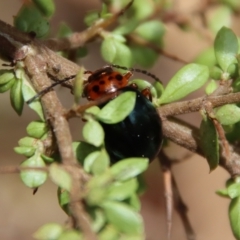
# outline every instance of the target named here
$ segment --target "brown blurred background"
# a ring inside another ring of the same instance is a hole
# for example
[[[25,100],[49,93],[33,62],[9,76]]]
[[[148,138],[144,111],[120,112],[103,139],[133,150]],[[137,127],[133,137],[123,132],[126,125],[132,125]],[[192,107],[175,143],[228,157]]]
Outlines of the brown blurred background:
[[[187,161],[172,167],[180,190],[185,202],[189,208],[189,217],[195,230],[198,240],[234,240],[229,225],[227,212],[229,200],[218,197],[215,193],[216,189],[224,188],[225,182],[229,176],[223,169],[219,168],[210,174],[206,160],[194,155]],[[23,185],[17,173],[10,175],[0,175],[0,240],[27,240],[32,239],[32,233],[45,223],[52,222],[64,223],[66,216],[58,206],[56,194],[56,186],[49,181],[40,188],[36,195],[32,196],[32,191]],[[9,93],[0,94],[0,140],[1,166],[19,164],[24,158],[14,153],[13,149],[20,138],[26,136],[25,128],[30,121],[37,119],[36,115],[25,106],[23,117],[18,117],[10,106]],[[148,189],[146,193],[142,198],[142,209],[146,228],[147,240],[167,239],[164,203],[162,188],[162,178],[157,160],[151,164],[146,174]],[[201,37],[193,33],[182,33],[174,24],[169,24],[167,29],[166,44],[166,51],[182,58],[187,61],[191,61],[198,53],[208,45]],[[84,30],[83,17],[86,11],[100,8],[100,1],[96,0],[81,1],[77,0],[56,0],[57,10],[51,24],[54,31],[60,21],[65,21],[75,30]],[[165,83],[183,65],[161,56],[158,62],[150,71],[158,75]],[[12,24],[13,17],[21,6],[21,0],[0,1],[0,15],[2,20]],[[99,43],[91,44],[88,57],[84,58],[82,62],[86,68],[92,70],[100,68],[105,64],[99,57]],[[172,240],[185,240],[186,238],[183,227],[178,214],[174,213],[173,219]],[[177,6],[184,15],[197,6],[201,0],[179,0]],[[70,107],[72,99],[67,99],[69,92],[60,88],[59,92],[66,105]],[[200,122],[198,114],[183,117],[198,127]],[[81,130],[77,131],[79,120],[71,121],[75,139],[79,138]],[[175,152],[184,156],[185,152],[181,149],[175,148]]]

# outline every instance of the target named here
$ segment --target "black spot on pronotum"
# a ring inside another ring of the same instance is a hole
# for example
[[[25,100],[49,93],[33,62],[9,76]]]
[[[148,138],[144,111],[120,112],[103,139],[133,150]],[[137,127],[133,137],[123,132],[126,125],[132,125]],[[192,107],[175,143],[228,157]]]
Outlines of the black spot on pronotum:
[[[94,91],[96,93],[100,92],[99,91],[99,87],[100,86],[96,85],[92,87],[92,91]]]
[[[123,76],[119,74],[118,74],[114,77],[119,81],[121,81],[123,78]]]

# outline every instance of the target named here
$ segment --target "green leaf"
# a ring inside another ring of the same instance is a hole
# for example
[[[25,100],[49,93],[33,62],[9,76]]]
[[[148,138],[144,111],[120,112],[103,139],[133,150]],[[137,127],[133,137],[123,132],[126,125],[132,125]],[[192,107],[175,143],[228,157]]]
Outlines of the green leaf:
[[[51,17],[54,14],[55,10],[55,5],[53,0],[33,0],[33,1],[38,8],[43,14],[43,15],[47,17]]]
[[[49,175],[54,183],[60,187],[70,192],[72,184],[72,179],[70,175],[67,171],[57,164],[55,163],[54,163],[50,165],[49,170]]]
[[[215,80],[211,80],[208,84],[205,89],[206,94],[209,95],[213,93],[217,88],[218,86]]]
[[[88,27],[92,25],[92,23],[93,25],[95,21],[99,19],[99,13],[95,11],[91,11],[93,12],[88,12],[86,16],[84,18],[84,22]]]
[[[9,90],[14,84],[16,80],[14,77],[13,79],[12,79],[6,83],[5,84],[1,84],[0,87],[0,93],[3,93]]]
[[[50,157],[43,154],[41,154],[41,156],[44,161],[44,162],[49,163],[51,163],[55,161],[55,159]]]
[[[161,104],[166,103],[172,102],[180,99],[184,97],[198,89],[204,85],[208,79],[209,75],[209,72],[208,67],[201,65],[192,63],[185,66],[177,72],[169,82],[164,91],[159,101]]]
[[[144,46],[134,45],[129,48],[131,48],[133,63],[133,65],[139,65],[142,67],[147,68],[151,68],[154,64],[159,56],[159,54],[155,51],[152,49]]]
[[[84,139],[89,143],[95,146],[96,147],[98,147],[102,145],[104,141],[104,132],[102,127],[99,122],[95,121],[91,119],[89,119],[87,123],[84,126],[82,132]]]
[[[108,239],[115,240],[119,239],[119,235],[118,230],[111,224],[109,224],[105,226],[98,235],[99,235],[99,240],[106,240]]]
[[[214,9],[211,17],[208,22],[209,29],[215,34],[224,26],[226,27],[230,27],[232,22],[232,12],[229,8],[229,7],[223,5],[219,5],[214,8]]]
[[[140,21],[143,20],[149,17],[154,13],[155,9],[155,7],[154,2],[149,2],[145,0],[137,0],[139,1],[134,1],[130,9],[128,10],[132,10],[132,18],[138,20],[138,22],[142,22]],[[128,23],[129,22],[125,23],[128,24]]]
[[[237,198],[232,199],[229,207],[229,215],[231,227],[234,235],[237,240],[240,240],[240,226],[239,228],[240,220],[240,197],[235,197]]]
[[[110,169],[111,172],[116,180],[123,181],[127,180],[136,176],[145,171],[148,167],[149,162],[147,158],[129,158],[120,161],[114,164]]]
[[[210,119],[206,117],[202,120],[200,128],[200,145],[207,160],[210,168],[210,171],[214,170],[218,165],[219,163],[219,144],[218,139],[217,132],[213,123]]]
[[[14,83],[12,87],[11,86],[10,95],[11,104],[13,108],[19,116],[23,113],[22,112],[24,104],[23,96],[22,91],[22,81],[21,79],[17,79]]]
[[[68,23],[62,22],[59,24],[58,32],[57,33],[57,37],[64,38],[62,37],[67,37],[73,33],[73,32],[69,25],[66,24]]]
[[[161,22],[157,20],[149,20],[151,21],[144,22],[139,25],[135,30],[134,32],[147,41],[155,44],[160,47],[161,45],[162,47],[162,39],[164,35],[165,31],[165,25]]]
[[[124,92],[121,94],[116,98],[112,100],[106,105],[102,108],[100,112],[98,113],[97,118],[101,121],[108,124],[114,124],[119,122],[126,118],[134,108],[136,100],[136,93],[131,91],[126,91],[128,92]]]
[[[228,191],[226,188],[224,189],[220,189],[216,191],[216,195],[217,194],[222,197],[226,197],[229,198]]]
[[[227,189],[228,191],[228,196],[233,199],[233,198],[240,197],[240,183],[235,183],[231,184],[230,187],[229,185]]]
[[[64,229],[63,228],[60,224],[54,223],[47,223],[49,224],[45,224],[38,229],[34,234],[33,236],[35,239],[42,240],[57,240],[59,236],[60,236]]]
[[[23,80],[22,89],[23,97],[25,102],[26,102],[37,94],[33,88],[29,83],[25,77],[24,74],[22,80]],[[29,104],[29,107],[35,111],[43,122],[44,120],[44,116],[42,106],[39,101],[39,99],[35,100]]]
[[[80,164],[81,163],[83,166],[84,159],[91,153],[95,151],[99,150],[99,148],[95,147],[92,145],[88,143],[84,142],[73,142],[73,149],[76,157]]]
[[[122,201],[132,196],[133,193],[137,190],[138,184],[136,179],[134,178],[124,182],[116,182],[111,185],[107,190],[107,194],[106,198],[109,200],[113,200]]]
[[[225,4],[232,9],[232,10],[237,11],[240,9],[240,2],[237,0],[221,0],[219,1]]]
[[[92,172],[91,171],[91,168],[94,161],[100,156],[101,152],[102,151],[95,151],[91,153],[85,158],[84,163],[84,170],[88,173]]]
[[[48,130],[47,124],[45,122],[37,121],[33,121],[27,126],[26,130],[29,136],[35,138],[40,139]]]
[[[218,108],[215,114],[215,115],[219,122],[223,125],[231,125],[236,123],[240,121],[240,108],[234,104],[227,104],[223,106]]]
[[[220,80],[222,79],[224,74],[222,70],[223,69],[221,69],[217,66],[215,66],[211,68],[210,73],[210,77],[215,80]]]
[[[214,51],[213,47],[210,47],[202,51],[201,52],[197,57],[194,62],[200,64],[205,65],[211,68],[215,66],[216,64],[216,60]]]
[[[130,50],[128,46],[112,37],[108,37],[104,39],[101,46],[101,54],[104,60],[108,62],[113,63],[124,66],[129,67],[131,66],[132,62],[132,55]]]
[[[104,173],[106,171],[110,164],[110,159],[105,149],[102,149],[100,153],[94,161],[92,165],[91,166],[91,171],[93,174],[94,175],[98,175]]]
[[[36,148],[31,147],[27,147],[21,146],[23,147],[15,147],[14,150],[16,153],[21,154],[27,157],[31,157],[33,154],[34,156],[34,154],[36,150]]]
[[[35,188],[38,187],[44,183],[47,179],[47,173],[43,171],[37,170],[22,170],[20,174],[21,178],[25,185],[31,188]],[[40,155],[37,151],[33,156],[26,160],[21,164],[21,167],[45,167],[45,164]]]
[[[163,83],[161,83],[157,81],[155,81],[153,85],[155,90],[156,90],[157,96],[159,99],[164,91],[164,88],[162,84]]]
[[[0,85],[8,83],[11,79],[15,78],[15,77],[14,73],[12,69],[11,70],[1,69],[0,72]]]
[[[129,204],[134,210],[139,212],[141,209],[141,203],[139,198],[137,194],[135,193],[133,193],[130,197],[129,201],[128,202]]]
[[[86,197],[85,196],[85,200],[89,206],[98,206],[104,202],[106,197],[106,189],[101,187],[97,187],[99,188],[94,188],[89,190]]]
[[[83,88],[84,78],[83,79],[84,70],[85,69],[81,68],[77,75],[76,75],[74,83],[74,101],[77,106],[78,104],[83,92]]]
[[[93,106],[85,110],[85,113],[94,115],[94,116],[98,114],[100,112],[100,108],[97,106]]]
[[[89,213],[93,220],[92,225],[91,223],[92,229],[95,231],[93,232],[98,232],[104,227],[106,222],[106,218],[102,210],[103,209],[95,208],[97,209],[93,209],[93,211]]]
[[[45,36],[49,31],[49,24],[48,20],[44,17],[41,11],[33,3],[29,3],[27,4],[23,4],[21,8],[17,14],[14,18],[14,26],[20,30],[24,32],[32,32],[36,33],[36,37],[40,38],[41,37]],[[42,0],[45,1],[47,0]]]
[[[143,222],[141,217],[138,213],[134,211],[127,205],[126,204],[112,201],[106,201],[102,206],[103,209],[109,222],[110,223],[114,225],[118,230],[124,233],[133,234],[139,234],[143,233]]]
[[[25,138],[21,138],[18,142],[19,146],[30,147],[36,146],[38,141],[39,141],[38,139],[30,137],[23,137]]]
[[[58,197],[58,200],[59,204],[63,210],[67,215],[70,215],[70,211],[69,206],[70,199],[69,192],[66,190],[59,188],[58,189],[57,193]]]
[[[67,230],[63,232],[57,240],[82,240],[84,239],[82,235],[79,231],[75,230]]]
[[[215,39],[214,46],[215,54],[217,62],[220,66],[224,72],[226,72],[229,66],[234,63],[236,62],[236,56],[238,52],[238,40],[236,36],[232,30],[228,28],[224,27],[222,27],[220,31],[217,34]]]
[[[114,180],[114,179],[111,172],[109,171],[104,172],[103,174],[94,176],[91,178],[87,185],[87,189],[92,190],[90,189],[98,188],[102,188],[104,189],[108,187]]]

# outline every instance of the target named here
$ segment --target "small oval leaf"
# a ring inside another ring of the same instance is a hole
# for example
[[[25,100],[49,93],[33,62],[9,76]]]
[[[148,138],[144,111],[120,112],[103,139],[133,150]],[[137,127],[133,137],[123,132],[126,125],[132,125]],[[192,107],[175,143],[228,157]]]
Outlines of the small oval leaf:
[[[122,201],[132,196],[137,189],[138,185],[137,180],[134,178],[127,181],[121,182],[116,182],[111,185],[108,189],[106,198],[109,200],[113,200]]]
[[[22,90],[24,101],[26,102],[37,94],[33,88],[24,76],[22,76],[23,83],[22,84]],[[44,116],[42,106],[40,103],[39,99],[35,100],[29,104],[29,107],[35,111],[39,116],[42,121],[44,121]]]
[[[101,121],[108,124],[114,124],[119,122],[126,118],[134,108],[136,101],[136,93],[131,91],[128,91],[121,94],[116,98],[112,100],[106,105],[102,108],[100,112],[98,113],[97,118]]]
[[[41,121],[34,121],[30,122],[26,129],[27,132],[29,136],[35,138],[40,139],[48,130],[47,124]]]
[[[114,38],[114,36],[111,36],[104,39],[101,46],[101,53],[105,61],[128,67],[131,65],[132,61],[132,54],[128,46],[123,43],[117,39]]]
[[[218,33],[217,34],[215,39],[214,46],[215,54],[218,65],[219,64],[223,71],[227,72],[228,67],[232,64],[236,62],[236,58],[238,51],[238,40],[236,36],[232,30],[226,27],[222,27]]]
[[[211,172],[213,170],[217,167],[219,163],[219,146],[217,132],[213,123],[210,119],[206,117],[206,118],[202,120],[200,128],[200,144],[206,158],[208,162],[210,169]]]
[[[151,20],[146,22],[146,21],[142,23],[136,28],[134,32],[144,39],[155,44],[160,47],[162,44],[162,39],[164,35],[165,31],[165,25],[161,22],[157,20]]]
[[[166,87],[159,101],[161,104],[166,103],[172,102],[180,99],[184,97],[198,89],[204,85],[208,79],[209,75],[209,70],[207,66],[192,63],[185,66],[176,73],[170,81]]]
[[[75,230],[67,230],[63,232],[57,240],[82,240],[84,239],[82,235],[79,231]]]
[[[21,146],[23,147],[15,147],[14,150],[16,153],[21,154],[27,157],[31,157],[35,153],[36,149],[32,147],[27,147]]]
[[[38,8],[44,15],[44,16],[49,17],[50,17],[54,14],[55,10],[55,5],[53,0],[33,0],[33,1]]]
[[[0,85],[5,84],[11,80],[11,79],[15,78],[15,77],[14,73],[12,69],[11,70],[1,69],[0,72]]]
[[[139,234],[143,233],[143,224],[142,217],[136,212],[127,205],[123,203],[111,201],[106,201],[102,206],[107,218],[107,220],[123,233],[134,234]]]
[[[35,188],[38,187],[44,183],[47,179],[47,173],[43,171],[37,170],[22,170],[20,174],[21,178],[25,185],[31,188]],[[36,152],[33,156],[25,161],[21,164],[21,167],[45,167],[45,164],[40,155],[40,154]]]
[[[127,180],[136,176],[145,171],[148,167],[149,162],[147,158],[129,158],[120,161],[114,164],[110,169],[111,172],[116,180],[123,181]]]
[[[0,93],[3,93],[9,90],[14,84],[16,80],[14,77],[13,79],[12,79],[6,83],[5,84],[1,84],[0,87]]]
[[[22,91],[22,81],[21,79],[17,79],[14,83],[12,87],[11,86],[10,95],[11,104],[13,108],[19,116],[23,113],[22,112],[24,104],[23,96]]]
[[[240,121],[240,108],[234,104],[227,104],[219,108],[218,109],[215,114],[215,115],[219,122],[223,125],[231,125],[236,123]]]
[[[83,136],[86,141],[91,144],[95,146],[96,147],[98,147],[102,145],[104,141],[104,131],[102,127],[99,122],[95,121],[91,119],[89,119],[89,121],[84,125],[83,130]]]
[[[105,149],[102,149],[100,153],[94,161],[92,165],[91,166],[91,171],[93,174],[94,175],[99,175],[105,172],[109,166],[110,164],[110,159]]]
[[[229,207],[229,213],[230,223],[233,233],[237,240],[240,240],[240,229],[239,225],[240,219],[240,197],[235,197],[237,198],[232,199]]]
[[[231,9],[228,6],[220,4],[214,8],[213,11],[212,15],[209,21],[208,22],[209,29],[215,34],[224,26],[226,27],[230,27],[232,23],[232,13]]]
[[[230,187],[229,185],[227,189],[228,191],[228,196],[233,199],[233,198],[238,197],[240,197],[240,183],[235,183],[231,184]]]
[[[72,184],[72,179],[69,173],[60,166],[58,164],[54,163],[50,165],[49,170],[49,175],[54,183],[63,189],[64,189],[70,192]]]
[[[64,229],[60,224],[54,223],[47,223],[39,228],[33,235],[35,239],[42,240],[49,240],[49,239],[53,240],[57,240],[59,236],[60,236]]]

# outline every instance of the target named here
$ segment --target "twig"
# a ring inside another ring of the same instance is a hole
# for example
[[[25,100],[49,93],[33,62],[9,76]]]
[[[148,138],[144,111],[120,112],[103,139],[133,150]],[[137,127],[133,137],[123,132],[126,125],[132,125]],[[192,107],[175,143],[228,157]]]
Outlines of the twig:
[[[48,39],[43,42],[45,46],[54,51],[60,51],[74,49],[84,45],[86,43],[94,37],[99,34],[99,33],[102,29],[107,27],[113,23],[131,6],[133,2],[133,0],[131,0],[124,8],[117,13],[116,13],[112,16],[106,19],[99,19],[95,24],[84,31],[79,33],[74,33],[70,36],[65,38],[59,39],[54,38],[52,39]]]
[[[81,193],[82,185],[81,178],[79,175],[79,170],[80,166],[78,166],[77,161],[74,156],[72,148],[72,139],[68,123],[64,115],[65,110],[63,108],[55,92],[51,91],[44,95],[41,99],[44,110],[45,108],[46,117],[50,122],[53,128],[54,133],[57,141],[63,164],[70,167],[71,171],[69,170],[71,174],[72,178],[72,188],[70,192],[71,208],[78,227],[82,229],[83,232],[86,239],[97,239],[96,234],[92,231],[90,222],[90,218],[84,210],[83,203],[79,200],[81,200]],[[46,73],[46,59],[40,54],[29,54],[24,60],[27,72],[35,89],[39,92],[51,83]],[[33,50],[31,52],[35,53],[36,52],[41,52],[39,44],[38,46],[32,45]]]
[[[29,167],[13,166],[1,166],[0,169],[0,174],[5,174],[20,173],[21,171],[32,170],[41,171],[48,172],[48,167]]]
[[[173,202],[172,182],[172,175],[171,168],[171,164],[168,158],[165,154],[164,151],[161,151],[158,157],[161,169],[162,169],[163,177],[164,192],[166,212],[167,224],[167,238],[170,239],[171,237],[172,222]]]
[[[213,108],[219,107],[224,105],[227,104],[236,103],[240,102],[240,92],[236,92],[238,93],[232,93],[224,95],[211,97],[202,97],[191,100],[178,102],[171,103],[164,105],[159,108],[159,112],[161,116],[165,117],[170,116],[174,116],[182,114],[190,113],[199,111],[202,107],[203,101],[207,101],[211,103]]]
[[[192,227],[189,219],[187,214],[188,210],[188,209],[181,196],[174,177],[172,174],[172,181],[173,191],[174,201],[175,207],[180,216],[181,219],[184,226],[184,227],[187,237],[188,240],[195,240],[196,238],[194,231]]]

